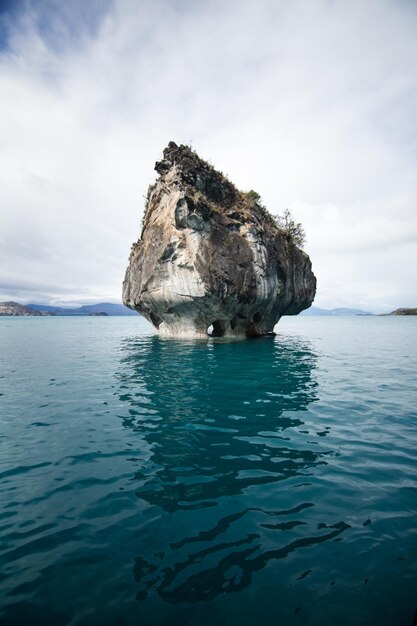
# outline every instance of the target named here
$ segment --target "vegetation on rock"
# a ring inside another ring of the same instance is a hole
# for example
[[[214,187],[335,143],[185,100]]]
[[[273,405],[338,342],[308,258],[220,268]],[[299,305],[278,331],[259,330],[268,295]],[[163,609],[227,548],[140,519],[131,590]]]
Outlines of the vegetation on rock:
[[[295,222],[289,209],[285,209],[283,215],[275,215],[274,218],[277,224],[279,229],[284,233],[288,241],[292,244],[300,248],[303,248],[306,238],[304,229],[301,223]]]

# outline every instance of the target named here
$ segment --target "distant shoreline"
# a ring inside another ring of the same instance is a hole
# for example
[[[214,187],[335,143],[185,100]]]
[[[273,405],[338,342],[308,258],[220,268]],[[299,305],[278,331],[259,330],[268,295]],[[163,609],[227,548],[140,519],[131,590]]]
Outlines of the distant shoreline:
[[[34,316],[38,317],[63,316],[69,317],[84,316],[135,316],[139,314],[126,307],[122,304],[112,303],[101,303],[72,308],[58,307],[52,305],[30,304],[26,305],[11,301],[6,302],[0,302],[0,316]]]
[[[30,304],[26,305],[11,301],[0,302],[0,316],[17,317],[84,317],[93,316],[97,317],[120,316],[134,316],[141,315],[136,311],[132,310],[122,304],[112,303],[101,303],[72,308],[58,307],[52,305],[34,304]],[[388,313],[381,313],[377,314],[359,309],[349,308],[343,308],[325,309],[313,306],[301,313],[301,317],[310,316],[326,316],[333,317],[350,316],[363,317],[386,316],[412,316],[417,315],[417,307],[413,308],[402,307]]]

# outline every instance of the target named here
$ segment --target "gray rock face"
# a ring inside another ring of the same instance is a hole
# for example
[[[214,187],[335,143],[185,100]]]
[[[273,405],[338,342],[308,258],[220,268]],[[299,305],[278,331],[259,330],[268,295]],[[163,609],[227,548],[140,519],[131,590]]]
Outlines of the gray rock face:
[[[133,245],[123,287],[123,303],[139,312],[163,334],[186,337],[206,336],[210,326],[214,336],[260,336],[271,333],[282,315],[294,315],[309,307],[314,299],[316,284],[309,257],[292,242],[277,226],[270,214],[249,194],[237,190],[227,178],[201,159],[188,147],[170,142],[163,154],[163,160],[156,163],[155,168],[161,177],[149,188],[141,238]]]

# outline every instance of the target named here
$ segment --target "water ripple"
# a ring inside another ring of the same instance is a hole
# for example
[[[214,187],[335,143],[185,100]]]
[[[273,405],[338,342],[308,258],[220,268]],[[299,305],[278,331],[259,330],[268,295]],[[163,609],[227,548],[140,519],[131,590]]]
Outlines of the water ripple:
[[[238,623],[245,626],[261,621],[264,626],[283,624],[390,626],[412,623],[417,585],[417,386],[410,358],[416,359],[414,320],[352,319],[290,319],[275,340],[248,342],[162,340],[147,330],[140,319],[40,319],[0,322],[0,365],[8,375],[0,375],[0,456],[1,539],[0,557],[1,623],[13,625],[50,623],[59,626],[158,624],[187,626]]]

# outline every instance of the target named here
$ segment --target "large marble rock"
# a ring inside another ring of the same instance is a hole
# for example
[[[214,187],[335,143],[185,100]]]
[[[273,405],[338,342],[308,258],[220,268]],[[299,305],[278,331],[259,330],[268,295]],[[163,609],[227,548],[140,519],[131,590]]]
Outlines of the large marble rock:
[[[294,315],[309,307],[314,299],[316,282],[308,255],[294,244],[289,236],[279,229],[273,218],[259,202],[256,194],[241,192],[221,173],[205,162],[189,147],[170,142],[163,154],[163,159],[154,166],[160,177],[149,189],[140,240],[133,245],[123,287],[123,303],[143,315],[163,334],[186,337],[207,336],[208,330],[215,336],[261,336],[272,332],[275,325],[283,315]]]

